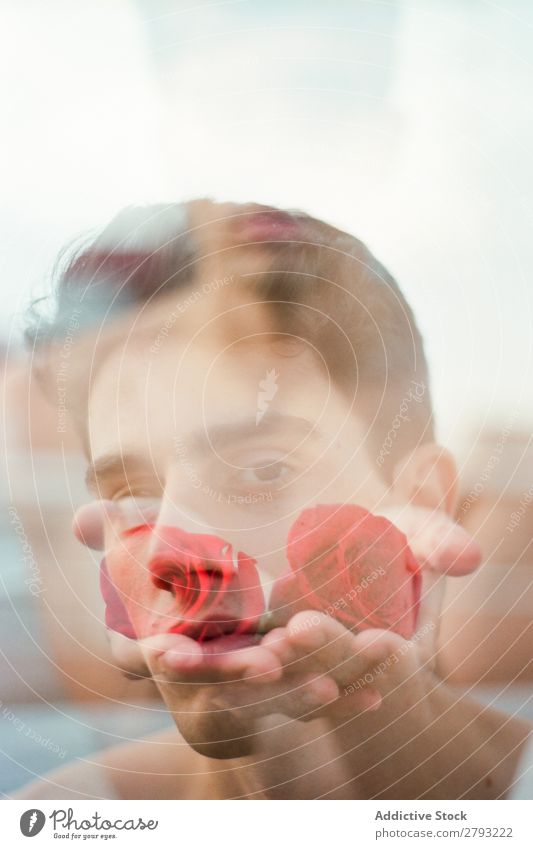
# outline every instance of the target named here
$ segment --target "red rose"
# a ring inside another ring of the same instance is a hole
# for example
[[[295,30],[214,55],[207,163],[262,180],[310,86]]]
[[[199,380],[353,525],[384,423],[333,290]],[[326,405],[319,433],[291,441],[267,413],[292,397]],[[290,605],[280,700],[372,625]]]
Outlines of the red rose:
[[[239,634],[256,632],[264,607],[264,599],[255,560],[240,551],[235,558],[232,545],[215,535],[190,534],[178,528],[157,528],[157,550],[150,560],[149,569],[155,585],[163,589],[170,589],[176,600],[180,613],[181,622],[172,628],[173,632],[191,635],[200,640],[230,631]]]
[[[232,546],[224,540],[214,535],[192,534],[175,527],[156,527],[143,525],[129,530],[122,536],[130,537],[141,530],[154,532],[154,549],[148,564],[148,571],[155,586],[172,594],[176,608],[171,615],[176,622],[167,630],[193,637],[199,641],[229,633],[240,634],[256,632],[265,607],[264,598],[255,560],[240,551],[235,558]],[[106,622],[108,627],[130,636],[133,630],[123,603],[107,575],[101,584],[107,605]],[[167,612],[165,619],[171,618]]]
[[[411,638],[416,626],[421,588],[421,572],[404,534],[388,520],[354,504],[339,505],[320,505],[302,512],[289,531],[287,549],[290,570],[275,583],[269,604],[275,622],[285,622],[298,610],[314,609],[328,613],[350,629],[382,628],[394,630],[405,638]]]

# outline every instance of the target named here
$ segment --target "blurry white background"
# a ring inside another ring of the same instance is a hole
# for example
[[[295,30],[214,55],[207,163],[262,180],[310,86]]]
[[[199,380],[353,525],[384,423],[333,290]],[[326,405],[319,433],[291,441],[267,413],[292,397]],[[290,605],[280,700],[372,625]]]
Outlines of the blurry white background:
[[[67,761],[169,722],[148,687],[119,678],[109,659],[97,582],[97,561],[71,539],[70,520],[74,507],[86,498],[82,485],[83,463],[75,446],[58,435],[56,415],[32,390],[21,348],[22,315],[30,298],[46,290],[52,261],[65,242],[90,228],[100,228],[121,207],[130,203],[181,200],[200,195],[301,208],[360,236],[394,274],[413,306],[426,339],[440,438],[457,450],[464,479],[459,518],[483,544],[487,561],[476,575],[457,580],[444,609],[441,668],[460,685],[489,684],[488,698],[533,719],[533,581],[532,392],[533,348],[533,3],[528,0],[117,0],[0,0],[0,350],[7,368],[2,431],[7,472],[0,494],[0,794],[61,763],[46,739],[65,747]],[[28,591],[28,541],[44,588],[37,596]],[[508,529],[513,510],[521,513],[520,527]]]
[[[121,206],[131,202],[180,199],[206,194],[220,199],[255,200],[304,209],[358,234],[394,272],[413,303],[427,341],[442,439],[453,439],[467,424],[498,419],[511,408],[527,421],[532,413],[533,315],[530,270],[533,264],[532,64],[533,6],[528,0],[422,0],[418,2],[238,0],[199,2],[194,0],[26,1],[3,0],[0,42],[0,84],[2,101],[0,231],[2,244],[0,301],[2,333],[19,332],[12,322],[31,293],[39,290],[56,252],[64,241],[87,228],[100,226]]]

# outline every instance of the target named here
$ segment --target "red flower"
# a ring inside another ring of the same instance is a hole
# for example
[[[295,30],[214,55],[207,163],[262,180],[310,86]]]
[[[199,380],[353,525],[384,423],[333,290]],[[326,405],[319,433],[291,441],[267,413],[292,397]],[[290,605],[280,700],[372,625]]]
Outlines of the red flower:
[[[157,528],[157,549],[150,561],[149,568],[154,584],[173,593],[180,611],[180,622],[171,629],[175,633],[184,633],[200,640],[230,632],[239,634],[256,632],[264,607],[264,598],[255,560],[242,552],[238,552],[236,559],[231,545],[221,538],[213,535],[191,534],[176,528]]]
[[[172,615],[173,623],[169,630],[173,633],[185,634],[200,641],[230,633],[237,634],[256,633],[265,607],[264,598],[255,560],[240,551],[235,558],[232,546],[221,538],[213,535],[192,534],[175,527],[156,527],[146,525],[131,529],[122,535],[129,537],[141,530],[153,532],[154,546],[148,565],[148,571],[155,586],[172,594],[176,608]],[[104,577],[101,581],[102,591],[106,600],[106,625],[128,636],[135,636],[126,610],[108,576],[103,571]]]
[[[276,624],[284,624],[296,611],[312,609],[328,613],[350,629],[382,628],[394,630],[405,638],[411,637],[416,627],[421,587],[421,572],[404,534],[384,517],[374,515],[362,507],[347,504],[343,505],[320,505],[302,512],[289,531],[287,549],[290,570],[275,583],[270,600],[270,607]]]

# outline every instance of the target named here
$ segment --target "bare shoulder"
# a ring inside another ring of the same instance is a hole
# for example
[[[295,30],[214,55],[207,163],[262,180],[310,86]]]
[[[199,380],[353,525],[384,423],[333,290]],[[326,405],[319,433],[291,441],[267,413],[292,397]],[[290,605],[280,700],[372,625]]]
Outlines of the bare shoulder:
[[[11,799],[148,799],[194,798],[189,795],[195,782],[191,782],[191,772],[195,774],[199,770],[198,757],[185,742],[173,726],[134,742],[116,745],[86,758],[78,760],[50,772],[12,794]]]

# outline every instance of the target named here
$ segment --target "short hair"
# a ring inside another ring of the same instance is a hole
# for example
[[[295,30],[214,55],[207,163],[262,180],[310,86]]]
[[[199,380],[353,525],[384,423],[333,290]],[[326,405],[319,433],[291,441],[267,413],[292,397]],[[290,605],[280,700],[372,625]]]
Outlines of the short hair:
[[[412,311],[395,280],[363,243],[350,234],[301,213],[292,214],[304,223],[300,236],[263,243],[246,273],[239,276],[239,290],[246,296],[266,303],[271,313],[276,330],[310,342],[322,355],[334,382],[347,392],[358,392],[372,402],[371,439],[378,465],[386,469],[396,455],[434,437],[428,370],[422,338]],[[205,229],[189,226],[189,213],[195,204],[210,205],[208,200],[128,207],[117,214],[100,233],[85,238],[61,251],[53,269],[51,294],[34,302],[28,312],[26,339],[33,352],[34,370],[45,389],[50,362],[43,354],[57,346],[76,315],[76,325],[83,333],[108,322],[125,310],[136,307],[193,284],[206,251]],[[225,262],[248,245],[228,242]],[[247,207],[234,206],[231,217],[250,214]],[[220,226],[221,220],[215,217],[205,226]],[[271,210],[272,214],[288,215],[280,210]]]

